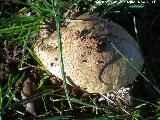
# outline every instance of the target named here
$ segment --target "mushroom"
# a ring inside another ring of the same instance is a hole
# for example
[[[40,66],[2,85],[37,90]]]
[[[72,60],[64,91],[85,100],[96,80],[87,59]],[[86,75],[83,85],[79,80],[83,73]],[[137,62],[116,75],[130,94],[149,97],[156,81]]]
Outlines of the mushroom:
[[[140,71],[142,67],[144,61],[137,43],[125,29],[119,25],[111,21],[107,21],[107,20],[90,15],[86,16],[87,15],[83,15],[78,17],[79,21],[69,23],[66,27],[62,27],[61,30],[62,39],[63,59],[65,75],[70,84],[77,86],[86,91],[90,93],[104,93],[109,92],[113,90],[116,90],[133,82],[138,73],[117,51],[119,51]],[[51,73],[61,79],[60,65],[59,67],[58,55],[57,32],[53,32],[50,37],[42,40],[38,40],[38,41],[34,46],[34,51],[43,64]],[[116,49],[112,46],[115,45]]]

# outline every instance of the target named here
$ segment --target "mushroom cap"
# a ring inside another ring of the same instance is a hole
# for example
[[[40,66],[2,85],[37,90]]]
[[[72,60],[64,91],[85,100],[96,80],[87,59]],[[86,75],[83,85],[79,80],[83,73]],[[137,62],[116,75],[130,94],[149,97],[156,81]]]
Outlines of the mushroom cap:
[[[126,56],[129,61],[140,71],[142,67],[144,61],[137,43],[128,33],[124,28],[117,24],[111,21],[108,21],[104,19],[100,19],[94,16],[81,16],[76,19],[80,19],[80,21],[73,22],[68,24],[67,27],[61,27],[61,34],[63,59],[65,75],[68,81],[73,85],[78,86],[82,89],[90,93],[105,93],[110,91],[115,90],[127,85],[133,81],[138,74],[132,66],[115,50],[111,44],[112,43],[125,56]],[[55,31],[50,37],[46,39],[40,40],[34,45],[34,53],[38,56],[42,63],[51,73],[60,78],[61,78],[61,72],[58,59],[59,58],[58,53],[57,33]]]

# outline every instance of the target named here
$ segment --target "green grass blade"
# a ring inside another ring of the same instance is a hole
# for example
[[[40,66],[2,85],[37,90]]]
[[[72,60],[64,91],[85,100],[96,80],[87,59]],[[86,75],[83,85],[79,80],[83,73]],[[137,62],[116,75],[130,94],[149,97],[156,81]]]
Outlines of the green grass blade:
[[[61,36],[60,29],[60,25],[59,21],[60,21],[59,15],[56,15],[55,19],[56,19],[57,34],[58,36],[58,45],[59,57],[59,61],[61,70],[61,74],[63,82],[63,84],[65,91],[66,96],[69,104],[70,108],[72,108],[70,98],[68,92],[68,90],[65,76],[64,71],[64,67],[62,53],[62,47]]]
[[[46,2],[46,0],[41,1],[43,2],[46,7],[55,17],[57,32],[58,45],[59,57],[59,62],[61,70],[61,77],[63,81],[64,91],[65,89],[65,94],[67,98],[70,108],[72,109],[71,101],[70,99],[69,92],[67,86],[67,84],[64,71],[64,67],[62,53],[62,45],[61,38],[60,23],[60,16],[59,9],[58,9],[56,1],[52,2],[54,1],[51,1],[52,4],[50,6],[50,4]]]
[[[23,25],[17,26],[13,26],[8,28],[0,29],[0,34],[4,33],[8,33],[15,32],[13,33],[17,32],[15,33],[20,32],[21,32],[22,27],[24,31],[25,30],[28,30],[32,28],[32,29],[36,27],[39,23],[37,22],[33,22],[35,23],[30,23]]]
[[[47,74],[43,74],[43,77],[40,81],[38,85],[38,88],[37,89],[41,88],[43,86],[45,79],[46,81],[49,77],[49,75]]]
[[[144,5],[140,4],[141,5],[130,5],[129,8],[139,9],[144,8]]]
[[[42,65],[41,61],[39,59],[36,55],[30,48],[26,47],[28,51],[36,62],[41,65]]]
[[[74,98],[69,99],[73,102],[86,106],[92,108],[98,109],[102,109],[102,108],[95,105],[94,104],[90,104],[75,98]]]
[[[25,75],[25,73],[22,73],[21,77],[20,74],[15,75],[11,74],[9,75],[8,79],[7,88],[6,86],[7,90],[5,94],[6,94],[6,97],[8,94],[9,100],[8,101],[3,108],[3,109],[7,107],[11,102],[13,99],[17,100],[19,100],[15,98],[17,97],[15,95],[18,90],[18,88],[17,88],[13,91],[11,90],[14,84],[12,84],[16,82],[16,80],[17,80],[21,82]]]
[[[150,84],[160,95],[160,90],[158,86],[156,88],[155,84],[154,84],[144,75],[129,61],[127,57],[125,57],[123,53],[112,43],[111,42],[112,47],[126,60],[135,70],[137,72],[149,83],[150,83]]]
[[[67,115],[64,115],[60,116],[55,116],[42,119],[38,119],[41,120],[73,120],[73,116]]]

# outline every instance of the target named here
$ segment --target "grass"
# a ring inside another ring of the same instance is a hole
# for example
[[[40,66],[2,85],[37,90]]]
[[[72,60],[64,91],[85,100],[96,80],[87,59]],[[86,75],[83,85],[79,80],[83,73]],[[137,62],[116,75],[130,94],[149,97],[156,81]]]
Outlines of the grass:
[[[28,117],[23,107],[22,109],[20,106],[30,102],[37,99],[42,98],[42,103],[45,110],[44,116],[30,116],[30,119],[36,118],[39,119],[45,118],[46,119],[91,119],[95,119],[99,120],[104,119],[134,119],[132,120],[143,119],[145,116],[143,112],[146,105],[153,106],[155,109],[154,115],[157,119],[160,118],[159,111],[160,113],[160,105],[158,100],[153,104],[145,100],[136,100],[139,104],[131,109],[131,115],[126,117],[123,111],[117,111],[112,107],[105,106],[99,102],[95,102],[95,95],[87,95],[94,98],[87,97],[86,100],[75,95],[70,96],[70,89],[66,82],[65,78],[63,60],[62,51],[61,36],[60,25],[65,21],[69,22],[73,20],[64,19],[64,13],[68,10],[75,8],[79,8],[79,14],[86,12],[100,12],[103,10],[103,15],[110,11],[113,14],[117,14],[123,12],[124,8],[135,10],[143,8],[145,4],[129,4],[122,0],[120,2],[112,3],[97,3],[93,1],[77,0],[70,0],[66,2],[59,0],[57,0],[54,2],[50,0],[36,0],[33,2],[24,2],[26,3],[18,2],[25,7],[20,7],[19,11],[12,13],[8,18],[8,12],[5,7],[1,7],[2,14],[0,21],[0,46],[3,47],[12,55],[12,53],[9,47],[15,48],[16,45],[21,48],[23,52],[19,56],[18,62],[20,63],[20,67],[16,65],[17,69],[13,68],[10,64],[6,63],[5,65],[8,65],[8,75],[6,75],[5,81],[1,81],[0,92],[1,95],[0,100],[1,118],[5,118],[5,115],[9,115],[8,118],[16,117],[20,119]],[[41,21],[45,20],[45,18],[55,17],[55,25],[57,32],[57,38],[59,54],[59,64],[60,62],[64,90],[65,96],[62,90],[58,91],[60,89],[55,88],[55,91],[49,92],[52,86],[48,86],[47,82],[48,82],[51,76],[41,63],[32,50],[32,44],[34,44],[38,36],[38,32],[40,29]],[[40,93],[37,93],[26,100],[21,100],[20,96],[20,92],[22,88],[22,84],[28,76],[26,75],[35,70],[37,75],[37,73],[41,73],[33,79],[39,80],[36,84],[38,85],[37,89],[41,91]],[[112,44],[116,51],[126,59],[131,65],[154,89],[156,91],[160,92],[159,88],[157,84],[155,84],[142,73],[136,69],[136,67],[130,63],[130,62],[121,51],[120,51]],[[139,30],[136,26],[135,15],[134,17],[134,25],[133,27],[136,33],[136,37],[138,38],[138,30]],[[28,16],[22,15],[31,10],[35,12],[35,15]],[[78,113],[84,113],[77,117],[73,114],[76,114],[75,111],[81,111]],[[52,98],[57,101],[53,102],[47,98]],[[6,59],[14,63],[13,60],[6,57]],[[93,111],[98,111],[98,114],[96,116]],[[53,107],[49,107],[52,102]],[[51,111],[55,114],[50,113],[47,111]],[[3,53],[0,55],[4,57]],[[16,83],[18,86],[14,87]],[[42,92],[44,91],[49,91],[47,92]],[[34,63],[32,62],[34,59]]]
[[[132,64],[130,60],[116,47],[112,42],[111,44],[116,51],[130,64],[135,70],[135,71],[141,75],[144,79],[145,80],[148,82],[149,82],[149,83],[160,95],[160,90],[159,86],[158,86],[155,84],[150,80],[143,74],[137,69],[139,68],[135,68],[137,67],[133,65],[135,64]]]
[[[45,1],[42,2],[44,3],[46,7],[55,18],[56,24],[57,34],[58,44],[59,58],[59,62],[61,70],[61,77],[63,81],[63,84],[65,92],[70,108],[72,109],[72,107],[69,94],[68,95],[68,90],[65,76],[64,71],[64,67],[62,53],[62,45],[61,38],[60,23],[60,16],[59,12],[58,3],[56,2],[51,1],[52,3],[51,5]]]

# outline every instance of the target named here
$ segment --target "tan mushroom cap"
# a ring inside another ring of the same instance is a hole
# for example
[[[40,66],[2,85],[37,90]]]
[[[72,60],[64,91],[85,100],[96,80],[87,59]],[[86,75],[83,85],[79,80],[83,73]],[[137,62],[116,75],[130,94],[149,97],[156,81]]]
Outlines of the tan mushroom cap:
[[[138,74],[130,64],[115,50],[111,44],[112,43],[119,49],[138,70],[141,70],[143,63],[143,59],[141,54],[137,43],[127,32],[124,28],[117,24],[106,20],[91,16],[79,16],[80,21],[75,22],[71,23],[66,27],[62,27],[61,30],[62,39],[63,57],[65,75],[71,84],[78,86],[82,89],[90,93],[104,93],[121,88],[123,86],[125,86],[132,82]],[[35,44],[34,49],[35,52],[43,64],[51,73],[60,78],[61,78],[61,75],[58,58],[58,53],[57,36],[55,31],[48,39],[40,40]]]

